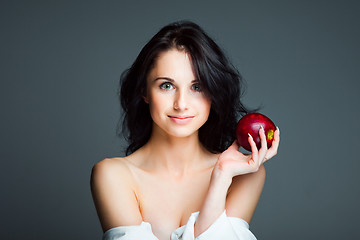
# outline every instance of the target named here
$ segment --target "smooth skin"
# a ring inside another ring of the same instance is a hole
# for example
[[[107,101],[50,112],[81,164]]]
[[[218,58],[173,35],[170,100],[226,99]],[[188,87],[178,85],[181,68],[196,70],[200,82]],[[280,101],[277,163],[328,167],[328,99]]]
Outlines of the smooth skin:
[[[192,212],[201,211],[195,225],[195,238],[204,232],[221,214],[225,209],[228,216],[241,218],[250,222],[261,194],[265,179],[265,170],[263,163],[276,155],[280,139],[279,130],[275,130],[275,137],[270,149],[267,149],[266,139],[263,129],[259,131],[261,142],[261,147],[259,151],[250,135],[248,140],[252,148],[252,155],[245,155],[238,151],[239,147],[235,141],[227,150],[220,154],[213,154],[207,151],[201,144],[198,137],[198,130],[206,121],[209,115],[211,104],[210,99],[203,93],[199,84],[193,73],[191,60],[186,52],[173,49],[160,54],[154,67],[150,72],[147,81],[147,93],[143,100],[148,103],[153,121],[153,129],[151,137],[147,144],[132,154],[124,158],[110,158],[102,160],[93,167],[91,179],[91,187],[94,201],[102,227],[104,232],[112,227],[138,225],[143,221],[150,223],[155,236],[161,240],[169,239],[172,232],[181,226],[185,225]]]

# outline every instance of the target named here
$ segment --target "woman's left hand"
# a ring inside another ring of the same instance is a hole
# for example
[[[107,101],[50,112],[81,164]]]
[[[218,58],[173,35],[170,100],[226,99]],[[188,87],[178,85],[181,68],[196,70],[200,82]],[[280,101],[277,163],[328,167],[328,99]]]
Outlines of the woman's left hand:
[[[227,176],[231,178],[235,176],[254,172],[258,171],[259,167],[265,162],[277,154],[279,144],[280,140],[280,132],[278,128],[276,130],[274,134],[274,139],[270,148],[268,150],[264,129],[260,128],[259,132],[261,143],[261,148],[257,150],[256,144],[250,134],[249,135],[248,140],[250,144],[252,152],[249,156],[238,151],[240,147],[235,139],[233,143],[229,148],[220,155],[217,163],[214,169],[215,171],[219,171]]]
[[[259,130],[261,142],[261,148],[258,150],[254,141],[250,135],[249,136],[248,140],[251,146],[252,153],[249,156],[238,151],[239,147],[240,147],[236,141],[225,151],[220,155],[213,169],[209,188],[206,197],[195,225],[195,236],[197,236],[207,229],[220,215],[224,211],[226,204],[230,213],[232,208],[231,201],[227,202],[228,190],[232,182],[234,176],[241,175],[258,171],[261,165],[266,161],[276,155],[280,139],[278,128],[275,132],[275,136],[272,145],[268,150],[267,146],[266,137],[263,129]],[[236,210],[232,212],[235,216],[239,216],[248,219],[250,219],[255,209],[262,188],[256,188],[260,191],[250,191],[248,195],[248,190],[243,191],[239,194],[244,194],[245,198],[240,199],[247,199],[240,207],[240,211]],[[233,199],[236,194],[236,191],[232,191]],[[235,209],[239,207],[238,201],[236,205]]]

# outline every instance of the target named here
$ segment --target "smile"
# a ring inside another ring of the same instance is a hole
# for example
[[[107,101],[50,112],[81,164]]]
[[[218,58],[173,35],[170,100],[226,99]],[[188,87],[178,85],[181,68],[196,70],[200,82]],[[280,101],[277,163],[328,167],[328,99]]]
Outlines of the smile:
[[[186,124],[190,122],[194,117],[194,116],[178,115],[171,115],[169,116],[168,116],[171,120],[177,124]]]

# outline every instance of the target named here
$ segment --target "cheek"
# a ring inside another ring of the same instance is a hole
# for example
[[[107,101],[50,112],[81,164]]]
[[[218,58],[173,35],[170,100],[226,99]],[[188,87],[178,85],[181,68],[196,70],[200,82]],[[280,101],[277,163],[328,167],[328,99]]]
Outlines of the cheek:
[[[209,112],[211,107],[211,100],[209,98],[205,98],[205,96],[202,100],[202,105],[203,105],[205,110]]]
[[[155,94],[151,95],[150,93],[149,103],[149,107],[151,112],[154,113],[158,113],[162,111],[167,108],[168,98],[167,100],[162,96],[158,94]]]
[[[206,115],[206,119],[207,118],[210,112],[211,106],[211,100],[206,98],[202,98],[201,100],[200,98],[198,102],[197,100],[197,108],[201,111],[205,118]]]

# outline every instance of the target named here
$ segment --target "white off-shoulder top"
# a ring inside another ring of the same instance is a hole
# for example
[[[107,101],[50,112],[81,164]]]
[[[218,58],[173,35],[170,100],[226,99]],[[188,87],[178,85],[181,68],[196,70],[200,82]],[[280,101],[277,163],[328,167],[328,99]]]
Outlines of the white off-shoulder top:
[[[194,236],[194,225],[199,214],[199,212],[192,213],[188,220],[187,224],[177,229],[171,233],[170,240],[256,240],[256,238],[249,229],[249,224],[241,218],[232,217],[228,217],[225,210],[208,229],[196,238]],[[158,238],[153,234],[150,223],[146,222],[142,222],[140,225],[115,227],[105,232],[103,236],[103,240],[158,240]]]

